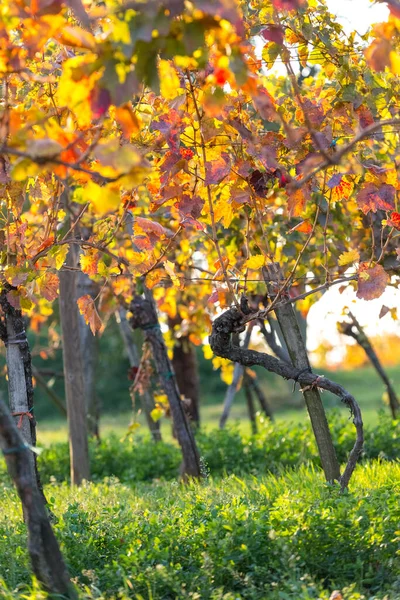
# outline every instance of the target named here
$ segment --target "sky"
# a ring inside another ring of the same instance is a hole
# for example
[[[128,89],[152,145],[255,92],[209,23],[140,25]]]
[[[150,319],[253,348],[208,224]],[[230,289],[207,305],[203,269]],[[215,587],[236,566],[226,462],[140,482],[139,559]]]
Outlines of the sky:
[[[328,0],[327,3],[331,12],[336,15],[347,31],[357,30],[360,35],[363,35],[373,23],[386,20],[389,11],[385,3],[378,3],[374,4],[366,0]]]

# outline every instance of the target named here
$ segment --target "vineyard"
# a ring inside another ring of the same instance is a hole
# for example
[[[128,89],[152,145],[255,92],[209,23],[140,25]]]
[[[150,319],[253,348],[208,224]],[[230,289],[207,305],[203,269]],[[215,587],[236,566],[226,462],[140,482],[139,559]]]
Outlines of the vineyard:
[[[4,459],[0,461],[0,596],[9,599],[249,599],[394,600],[400,597],[399,472],[400,210],[400,1],[374,2],[382,19],[365,30],[344,23],[327,0],[4,0],[0,7],[0,446]]]

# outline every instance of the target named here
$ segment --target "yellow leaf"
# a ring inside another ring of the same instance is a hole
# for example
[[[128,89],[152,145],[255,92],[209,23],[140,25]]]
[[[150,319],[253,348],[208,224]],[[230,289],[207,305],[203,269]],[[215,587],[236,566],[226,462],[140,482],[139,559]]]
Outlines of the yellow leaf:
[[[169,100],[173,99],[178,96],[182,92],[179,78],[175,69],[170,61],[164,60],[160,60],[158,65],[160,81],[160,88],[161,94],[165,99]]]
[[[265,263],[265,257],[262,255],[255,255],[246,260],[246,261],[242,267],[250,269],[255,270],[259,270]]]
[[[166,271],[170,277],[175,287],[180,287],[180,281],[176,274],[175,273],[175,266],[172,262],[168,261],[164,261],[164,267]]]
[[[391,51],[389,55],[390,63],[390,69],[393,74],[398,75],[400,74],[400,57],[398,53],[394,51]]]
[[[339,266],[344,266],[351,263],[358,262],[359,262],[360,258],[360,256],[357,250],[354,249],[347,252],[342,253],[339,257],[339,258],[338,262]]]
[[[82,201],[91,203],[94,211],[97,215],[102,216],[109,212],[114,211],[120,206],[120,193],[117,187],[110,185],[100,186],[92,181],[89,181],[85,186],[82,192]]]
[[[150,415],[153,421],[155,422],[159,421],[164,414],[164,412],[162,408],[160,407],[155,407],[150,413]]]
[[[67,253],[68,255],[69,245],[65,244],[60,246],[55,246],[51,248],[48,254],[49,257],[55,259],[55,266],[57,270],[60,270],[64,263],[66,259]]]
[[[27,158],[21,158],[16,161],[11,170],[11,176],[14,181],[18,182],[26,180],[29,177],[36,177],[40,171],[40,167]]]

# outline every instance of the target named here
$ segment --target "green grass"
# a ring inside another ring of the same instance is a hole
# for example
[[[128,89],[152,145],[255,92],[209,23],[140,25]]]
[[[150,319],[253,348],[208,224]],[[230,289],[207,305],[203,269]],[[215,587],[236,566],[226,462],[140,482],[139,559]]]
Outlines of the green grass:
[[[341,494],[337,488],[324,484],[320,473],[307,466],[279,476],[231,476],[185,487],[175,482],[158,482],[127,487],[114,479],[72,490],[66,485],[49,485],[45,490],[58,519],[55,529],[74,581],[79,589],[81,599],[162,600],[184,599],[199,600],[327,600],[334,589],[342,591],[344,600],[379,599],[393,600],[400,597],[399,520],[400,465],[375,461],[358,467],[353,480],[351,493]],[[0,580],[0,596],[6,600],[44,598],[32,590],[24,526],[15,492],[3,484],[0,500]]]
[[[382,399],[384,388],[382,383],[373,368],[367,367],[353,371],[322,372],[327,376],[341,384],[353,394],[361,407],[365,424],[373,424],[376,420],[377,412],[382,409],[389,412]],[[292,393],[293,384],[266,373],[261,370],[262,384],[265,393],[273,408],[277,421],[300,422],[308,419],[301,394],[297,391]],[[64,441],[68,439],[67,427],[64,418],[38,420],[38,445],[47,445],[54,442]],[[217,427],[222,408],[223,396],[223,391],[217,395],[214,389],[211,393],[202,393],[201,415],[203,427],[207,430]],[[131,413],[125,410],[116,414],[105,412],[101,420],[101,431],[104,436],[114,433],[121,437],[125,435],[132,417]],[[250,428],[242,391],[235,400],[229,422],[237,424],[243,433],[250,433]],[[337,407],[347,415],[347,409],[332,395],[325,393],[321,396],[327,408]],[[400,395],[400,366],[388,368],[387,371]],[[171,422],[167,419],[162,419],[162,426],[163,435],[166,440],[171,440]],[[147,430],[143,419],[140,414],[137,419],[141,426],[140,432]]]

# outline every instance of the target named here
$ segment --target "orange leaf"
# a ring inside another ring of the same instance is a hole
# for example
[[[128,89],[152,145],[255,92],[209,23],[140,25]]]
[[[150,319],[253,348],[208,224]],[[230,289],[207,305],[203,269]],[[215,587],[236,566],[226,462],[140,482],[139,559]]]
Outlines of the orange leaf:
[[[37,280],[38,282],[40,293],[44,298],[50,302],[54,300],[58,297],[59,289],[59,278],[57,274],[49,272],[46,272]]]
[[[95,303],[93,299],[90,295],[86,295],[81,297],[77,300],[78,307],[80,312],[83,316],[85,321],[90,327],[90,328],[94,336],[102,327],[102,322],[98,314]]]
[[[89,275],[96,275],[98,272],[98,262],[101,256],[97,250],[93,249],[89,249],[84,252],[80,257],[80,262],[81,268],[83,272]]]
[[[124,137],[129,138],[133,134],[140,130],[140,122],[137,116],[133,110],[129,103],[127,103],[115,109],[115,119],[123,131]]]
[[[370,183],[360,190],[357,196],[357,203],[359,208],[366,214],[370,211],[376,212],[378,209],[385,210],[390,210],[394,208],[395,189],[392,185],[384,184],[379,187],[372,183]]]
[[[390,219],[387,220],[387,224],[388,226],[396,228],[398,230],[400,230],[400,213],[394,212],[392,212],[390,216]]]
[[[91,50],[95,49],[96,43],[95,39],[92,34],[79,27],[65,26],[55,37],[61,44],[78,48],[83,48]]]
[[[296,217],[301,215],[304,210],[307,200],[302,189],[298,189],[288,194],[288,201],[289,217]]]
[[[378,264],[373,267],[369,268],[367,263],[361,263],[359,269],[359,277],[358,282],[357,297],[366,300],[371,300],[380,297],[383,293],[389,280],[389,276],[381,265]]]
[[[292,233],[292,232],[296,231],[309,234],[312,232],[312,226],[309,220],[307,219],[303,221],[302,221],[289,230],[288,233]]]
[[[44,250],[49,247],[53,244],[55,239],[54,236],[55,235],[51,235],[40,244],[36,251],[36,254],[38,254]]]

